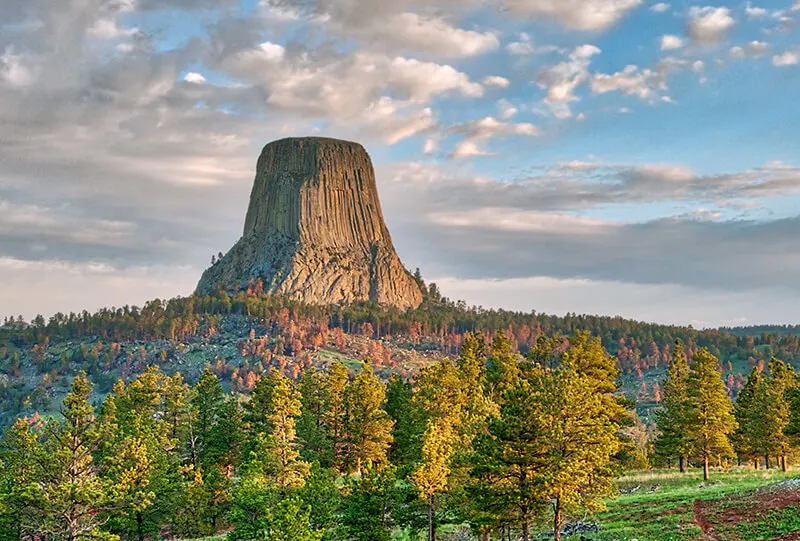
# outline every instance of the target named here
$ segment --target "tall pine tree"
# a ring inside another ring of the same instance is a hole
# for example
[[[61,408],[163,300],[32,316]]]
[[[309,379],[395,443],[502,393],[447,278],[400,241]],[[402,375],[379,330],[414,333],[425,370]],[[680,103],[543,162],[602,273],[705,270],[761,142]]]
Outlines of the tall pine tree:
[[[696,352],[690,367],[691,372],[688,379],[687,391],[690,405],[689,414],[689,438],[695,455],[703,460],[704,480],[709,480],[709,461],[715,457],[727,457],[735,455],[729,439],[737,426],[733,411],[733,405],[726,391],[719,366],[719,360],[704,348]]]
[[[662,409],[658,412],[656,417],[659,434],[655,444],[656,451],[660,456],[678,458],[680,471],[685,473],[687,458],[692,449],[688,434],[690,406],[688,395],[688,388],[689,369],[683,343],[677,339],[673,352],[673,356],[663,386],[663,396]]]

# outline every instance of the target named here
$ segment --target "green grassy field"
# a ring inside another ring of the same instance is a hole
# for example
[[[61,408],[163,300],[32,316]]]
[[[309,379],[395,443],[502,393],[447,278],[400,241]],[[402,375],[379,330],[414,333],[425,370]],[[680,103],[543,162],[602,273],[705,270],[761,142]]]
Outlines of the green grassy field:
[[[626,492],[639,485],[638,491],[622,495],[608,504],[608,510],[597,516],[602,531],[586,535],[596,541],[683,541],[716,539],[722,541],[800,539],[800,508],[791,504],[800,499],[800,483],[780,483],[790,479],[800,479],[800,470],[783,473],[778,470],[758,471],[743,468],[724,473],[715,473],[709,483],[703,483],[701,471],[694,471],[684,474],[674,471],[652,471],[628,474],[619,480],[619,488]],[[799,537],[782,537],[796,532]]]

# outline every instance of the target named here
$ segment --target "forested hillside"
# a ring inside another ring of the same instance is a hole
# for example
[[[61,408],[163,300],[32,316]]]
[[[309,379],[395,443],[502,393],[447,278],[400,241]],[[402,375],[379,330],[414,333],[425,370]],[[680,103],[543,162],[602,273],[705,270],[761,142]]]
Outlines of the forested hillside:
[[[205,366],[209,364],[228,390],[249,392],[258,376],[275,366],[294,379],[311,366],[323,367],[336,360],[354,364],[369,356],[382,378],[396,372],[409,378],[434,359],[456,355],[468,332],[479,331],[489,340],[502,330],[520,353],[526,353],[543,336],[568,336],[583,329],[600,338],[607,351],[617,359],[624,392],[639,402],[641,417],[650,422],[649,410],[663,399],[662,382],[675,340],[682,340],[690,356],[703,346],[722,361],[725,381],[731,396],[744,386],[746,376],[754,366],[763,368],[773,355],[795,365],[800,358],[800,338],[790,331],[752,334],[743,331],[705,330],[645,323],[613,317],[568,314],[563,316],[481,309],[441,297],[434,283],[428,286],[416,275],[427,299],[420,308],[407,312],[366,303],[346,306],[309,306],[263,295],[257,282],[247,291],[232,297],[226,294],[149,301],[142,307],[106,308],[95,313],[63,314],[27,322],[8,316],[0,330],[0,426],[8,426],[17,415],[54,412],[59,401],[66,393],[69,379],[80,370],[85,370],[95,385],[96,399],[108,393],[117,379],[128,380],[154,364],[168,373],[182,373],[188,382],[196,381]]]

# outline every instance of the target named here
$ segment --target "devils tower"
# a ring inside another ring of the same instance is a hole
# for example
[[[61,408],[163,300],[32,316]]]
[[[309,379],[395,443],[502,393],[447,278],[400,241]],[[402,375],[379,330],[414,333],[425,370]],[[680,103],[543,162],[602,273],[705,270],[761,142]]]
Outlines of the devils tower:
[[[279,295],[312,304],[333,304],[360,301],[372,301],[404,309],[417,307],[422,301],[420,289],[397,255],[382,215],[372,161],[361,144],[332,139],[307,137],[282,139],[266,145],[259,158],[242,237],[227,254],[205,271],[198,285],[197,293],[208,294],[220,289],[240,290],[260,280],[266,294]]]

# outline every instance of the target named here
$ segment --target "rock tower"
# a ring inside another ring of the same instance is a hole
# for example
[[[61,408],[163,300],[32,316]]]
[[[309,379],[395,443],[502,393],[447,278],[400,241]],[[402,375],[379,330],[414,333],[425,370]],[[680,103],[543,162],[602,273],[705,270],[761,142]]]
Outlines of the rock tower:
[[[197,289],[199,294],[209,294],[219,289],[240,290],[260,280],[266,293],[284,296],[312,304],[333,304],[367,300],[404,309],[417,307],[422,301],[420,289],[397,255],[382,215],[372,161],[361,144],[331,139],[310,137],[284,139],[270,143],[263,150],[259,159],[242,237],[229,252],[203,273]]]

